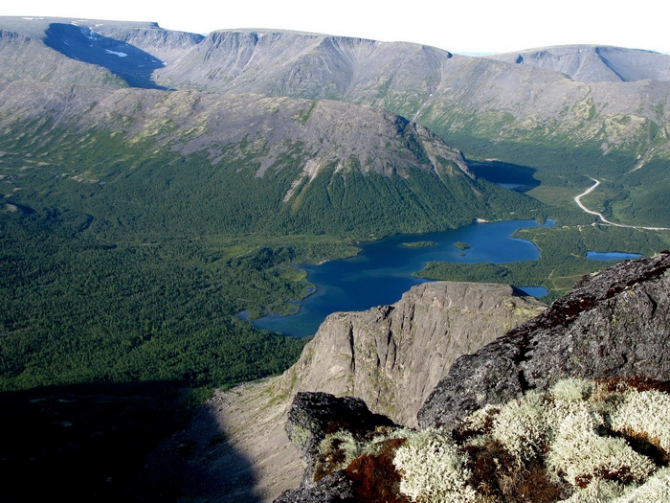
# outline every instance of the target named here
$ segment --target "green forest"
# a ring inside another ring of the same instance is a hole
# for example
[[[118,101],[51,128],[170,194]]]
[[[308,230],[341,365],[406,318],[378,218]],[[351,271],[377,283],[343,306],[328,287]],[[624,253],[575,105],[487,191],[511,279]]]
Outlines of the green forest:
[[[580,275],[608,265],[583,258],[586,249],[622,249],[648,254],[668,246],[654,233],[589,226],[593,218],[567,206],[565,200],[582,190],[576,183],[545,178],[540,185],[533,169],[519,168],[529,183],[525,194],[503,188],[484,179],[450,178],[421,169],[421,158],[411,176],[388,176],[354,169],[337,176],[334,167],[323,170],[306,185],[298,186],[289,205],[281,202],[299,174],[303,145],[295,144],[260,178],[256,153],[244,153],[244,145],[233,147],[216,163],[202,153],[185,156],[168,149],[157,149],[148,139],[132,143],[99,130],[80,135],[39,122],[23,125],[25,131],[0,138],[0,390],[18,390],[53,385],[171,381],[206,390],[280,373],[296,361],[306,341],[255,329],[240,313],[253,319],[267,313],[287,314],[312,290],[304,272],[293,265],[355,255],[357,242],[400,233],[417,233],[454,228],[471,223],[475,219],[554,218],[564,227],[519,231],[541,248],[541,260],[529,263],[462,265],[431,263],[419,274],[432,279],[506,282],[515,285],[544,285],[550,292],[549,300],[566,291]],[[361,160],[349,159],[349,166],[360,167]]]
[[[138,382],[156,380],[183,383],[195,388],[224,387],[282,372],[297,359],[306,341],[258,330],[238,316],[258,317],[269,312],[287,314],[311,291],[304,272],[292,265],[355,255],[357,239],[373,239],[400,232],[418,232],[451,228],[470,223],[474,217],[503,218],[511,206],[526,217],[538,213],[538,201],[503,189],[484,180],[472,184],[463,175],[450,181],[417,167],[410,177],[388,177],[352,168],[345,178],[326,168],[308,187],[297,187],[297,197],[287,205],[281,201],[300,172],[301,144],[294,144],[263,177],[254,176],[259,166],[254,153],[244,154],[244,144],[231,147],[217,164],[203,154],[185,156],[143,140],[132,143],[103,131],[72,132],[41,121],[17,126],[17,131],[0,138],[0,352],[0,390],[17,390],[52,385]],[[360,167],[360,160],[350,159],[351,165]]]
[[[582,276],[612,265],[612,261],[600,261],[587,258],[587,251],[594,250],[614,251],[619,250],[646,255],[651,255],[669,246],[656,232],[597,225],[567,225],[557,228],[531,228],[518,230],[513,236],[534,242],[540,250],[540,258],[535,261],[523,261],[500,264],[485,263],[469,264],[438,262],[431,262],[416,276],[436,280],[464,281],[501,283],[517,286],[541,286],[547,289],[548,295],[540,300],[550,302],[568,292]],[[670,238],[670,232],[664,238]]]

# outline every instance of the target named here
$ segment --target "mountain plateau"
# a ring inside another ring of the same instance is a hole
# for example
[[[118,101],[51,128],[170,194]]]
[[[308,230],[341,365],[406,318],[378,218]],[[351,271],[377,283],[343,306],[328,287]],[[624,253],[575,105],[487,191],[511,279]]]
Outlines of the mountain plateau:
[[[244,30],[218,31],[202,36],[164,30],[154,24],[84,20],[1,18],[0,57],[4,57],[3,79],[22,79],[67,83],[89,83],[117,88],[128,84],[179,90],[192,89],[234,95],[250,93],[315,100],[330,99],[382,108],[424,126],[471,157],[500,160],[536,168],[546,188],[559,191],[561,186],[582,184],[585,176],[609,178],[604,209],[608,216],[624,222],[661,226],[668,216],[662,208],[646,209],[649,201],[667,199],[667,163],[670,158],[670,82],[667,68],[670,56],[646,51],[594,45],[551,47],[481,58],[462,56],[422,45],[270,30]],[[91,52],[91,65],[74,59],[76,47]],[[142,54],[155,59],[154,71],[148,74]],[[72,41],[75,35],[92,46]],[[41,62],[27,68],[25,60]],[[541,199],[547,197],[544,191],[536,192]]]

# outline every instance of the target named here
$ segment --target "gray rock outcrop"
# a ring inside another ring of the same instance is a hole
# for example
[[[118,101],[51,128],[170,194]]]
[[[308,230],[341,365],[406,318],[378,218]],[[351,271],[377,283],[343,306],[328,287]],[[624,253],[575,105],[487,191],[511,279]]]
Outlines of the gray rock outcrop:
[[[340,396],[351,395],[362,398],[374,412],[386,415],[396,422],[410,426],[417,426],[416,414],[427,397],[459,356],[472,352],[544,310],[546,306],[531,297],[514,297],[512,288],[505,285],[441,282],[419,284],[406,293],[398,303],[391,306],[382,306],[361,312],[336,313],[328,317],[321,326],[315,338],[305,348],[300,359],[288,372],[295,384],[296,391],[321,391]]]
[[[270,503],[286,490],[299,485],[304,469],[297,449],[290,443],[284,430],[293,397],[300,392],[326,392],[338,396],[355,395],[364,399],[372,412],[388,416],[396,423],[416,424],[416,412],[432,389],[446,373],[452,362],[465,352],[471,352],[542,311],[546,306],[529,297],[517,297],[509,286],[477,284],[434,282],[415,286],[392,306],[377,307],[363,312],[337,313],[328,317],[313,340],[306,346],[299,361],[282,376],[243,385],[226,392],[218,392],[207,405],[226,435],[226,441],[197,459],[197,466],[208,477],[215,477],[222,491],[202,489],[198,496],[213,502],[242,501]],[[286,495],[286,501],[329,501],[326,495],[346,495],[350,483],[338,473],[320,480],[318,487],[303,488]],[[233,470],[230,463],[230,459],[244,459],[245,463]]]
[[[440,382],[419,412],[420,428],[442,427],[454,429],[467,414],[488,404],[501,404],[519,396],[528,390],[545,390],[562,378],[608,379],[615,378],[642,378],[657,381],[670,381],[670,302],[670,250],[655,257],[621,263],[583,278],[570,293],[555,302],[542,314],[510,331],[473,354],[458,358],[445,379]],[[354,460],[348,467],[316,482],[303,483],[301,488],[285,492],[277,502],[370,501],[369,497],[362,498],[359,489],[360,481],[353,478],[361,475],[352,468],[359,460]],[[292,407],[313,401],[324,403],[319,394],[302,393]],[[319,438],[330,431],[318,431],[318,426],[308,438]],[[380,477],[376,472],[366,472],[365,477]],[[320,409],[319,414],[328,418],[328,411]],[[295,417],[289,417],[289,423],[294,422]],[[319,421],[307,421],[313,426]]]
[[[286,432],[291,442],[297,447],[306,466],[303,478],[303,486],[308,487],[313,485],[317,451],[320,443],[328,433],[333,433],[340,430],[345,430],[360,438],[374,431],[378,426],[394,426],[393,422],[384,416],[370,412],[364,401],[359,398],[349,396],[338,398],[330,394],[317,392],[313,393],[298,393],[294,398],[288,413],[288,418],[286,424]]]
[[[342,471],[338,471],[326,477],[320,481],[318,485],[310,487],[302,487],[287,491],[277,498],[273,503],[341,503],[354,501],[353,481]]]
[[[544,313],[515,329],[471,355],[462,356],[452,366],[447,377],[440,382],[421,409],[418,417],[421,427],[455,427],[467,414],[488,404],[504,403],[530,389],[544,390],[561,378],[576,377],[594,379],[645,376],[660,380],[670,380],[670,251],[655,257],[633,261],[626,261],[582,279],[571,292],[558,300]]]

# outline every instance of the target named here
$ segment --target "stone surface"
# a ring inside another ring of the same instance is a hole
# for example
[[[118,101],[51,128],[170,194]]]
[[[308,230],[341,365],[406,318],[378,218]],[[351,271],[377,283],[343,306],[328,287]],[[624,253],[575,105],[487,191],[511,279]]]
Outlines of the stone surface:
[[[319,445],[327,434],[345,430],[360,438],[373,431],[379,426],[394,426],[393,422],[384,416],[370,412],[364,401],[359,398],[347,396],[339,398],[327,393],[316,392],[310,393],[296,393],[289,411],[286,426],[286,431],[289,439],[299,450],[306,467],[303,477],[303,487],[309,487],[314,485],[314,477],[315,459]]]
[[[583,278],[570,293],[554,302],[547,311],[472,354],[459,358],[451,368],[447,377],[439,383],[419,412],[419,422],[422,428],[434,426],[454,428],[465,415],[486,405],[506,402],[529,389],[546,389],[559,379],[568,377],[599,378],[646,376],[661,380],[670,380],[670,272],[670,252],[665,252],[656,257],[625,262]]]
[[[464,352],[474,351],[489,341],[547,308],[532,298],[516,297],[509,286],[435,282],[415,286],[396,304],[358,312],[333,314],[326,320],[313,340],[306,347],[298,363],[282,376],[243,385],[226,392],[218,392],[207,405],[208,413],[217,419],[218,428],[204,432],[213,438],[222,431],[226,439],[205,449],[196,457],[201,479],[217,482],[210,485],[199,483],[191,493],[212,502],[271,502],[286,490],[299,485],[304,469],[298,450],[290,443],[284,430],[293,396],[298,392],[321,391],[337,395],[358,395],[367,401],[371,411],[389,416],[398,423],[416,424],[415,414],[433,387],[445,375],[451,363]],[[312,488],[290,496],[297,498],[319,495],[314,501],[323,496],[320,488]],[[193,436],[203,429],[195,425]],[[319,482],[319,487],[330,482]]]
[[[296,391],[322,391],[338,395],[352,395],[362,398],[374,412],[386,415],[396,422],[410,426],[417,426],[416,414],[431,391],[446,374],[450,366],[459,356],[472,352],[544,310],[546,306],[531,297],[518,297],[513,295],[513,289],[505,285],[441,282],[420,284],[405,293],[400,301],[392,306],[382,306],[361,312],[336,313],[328,317],[321,326],[315,338],[306,346],[300,360],[287,372],[295,382]]]
[[[303,487],[287,491],[274,501],[274,503],[341,503],[354,500],[353,484],[352,480],[348,478],[344,472],[338,471],[322,479],[317,485],[309,487]]]

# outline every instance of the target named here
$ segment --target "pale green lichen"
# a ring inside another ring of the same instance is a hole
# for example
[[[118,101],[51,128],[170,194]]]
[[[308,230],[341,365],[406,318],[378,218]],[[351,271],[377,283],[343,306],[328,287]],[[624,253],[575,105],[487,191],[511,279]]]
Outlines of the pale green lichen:
[[[623,438],[607,437],[598,434],[598,430],[603,424],[603,418],[589,411],[585,408],[580,408],[565,418],[559,426],[555,440],[551,444],[547,458],[547,463],[550,474],[558,480],[564,479],[577,488],[586,486],[594,479],[621,480],[627,483],[642,481],[657,468],[650,459],[634,451]]]
[[[326,472],[331,472],[346,468],[349,464],[361,454],[363,445],[349,432],[345,430],[341,430],[327,436],[319,443],[317,454],[317,472],[324,468]]]
[[[384,448],[387,441],[395,439],[405,439],[416,433],[415,431],[406,428],[402,428],[380,427],[375,431],[375,435],[372,441],[363,446],[362,450],[362,454],[375,456],[380,454],[380,453]]]
[[[474,412],[464,420],[459,429],[463,431],[469,431],[475,434],[478,433],[481,435],[486,433],[490,433],[495,416],[500,412],[500,408],[489,404],[488,403],[485,407]]]
[[[581,401],[590,397],[594,393],[595,384],[591,381],[581,379],[569,378],[558,381],[552,388],[551,392],[555,400],[576,401]]]
[[[566,501],[572,503],[617,503],[670,501],[670,468],[663,468],[650,458],[633,449],[628,440],[653,444],[665,455],[670,451],[670,395],[659,391],[637,391],[632,381],[595,381],[570,379],[557,382],[549,392],[532,391],[503,405],[487,406],[466,418],[456,433],[457,442],[448,431],[433,429],[416,432],[411,430],[390,428],[376,433],[370,442],[360,443],[350,435],[332,435],[322,443],[323,452],[337,450],[339,458],[345,458],[338,466],[343,469],[356,455],[378,456],[383,449],[385,440],[406,439],[396,450],[393,462],[400,477],[400,492],[416,503],[494,501],[477,494],[476,487],[503,487],[495,484],[515,483],[513,478],[527,470],[531,463],[542,467],[545,479],[565,491],[572,487],[572,494]],[[500,455],[513,462],[488,474],[491,479],[476,479],[472,468],[487,450],[496,464]]]
[[[626,393],[624,401],[611,416],[611,427],[615,431],[634,436],[643,436],[651,443],[663,450],[666,454],[670,452],[670,430],[667,425],[670,417],[670,398],[667,394],[654,390],[640,392],[632,392]]]
[[[605,481],[601,479],[594,479],[587,487],[582,490],[577,491],[569,498],[563,501],[566,503],[603,503],[610,502],[614,499],[622,495],[624,491],[624,486],[619,483],[611,481]]]
[[[670,468],[665,468],[660,470],[644,484],[636,488],[631,489],[621,497],[614,500],[612,503],[658,503],[670,501]]]
[[[458,503],[469,503],[475,501],[476,491],[466,483],[472,474],[467,467],[467,456],[460,452],[448,433],[440,430],[429,429],[409,436],[406,443],[397,449],[393,462],[396,468],[401,475],[400,491],[417,503],[439,503],[443,502]]]

